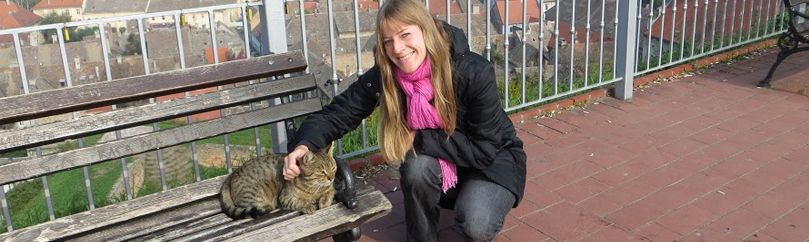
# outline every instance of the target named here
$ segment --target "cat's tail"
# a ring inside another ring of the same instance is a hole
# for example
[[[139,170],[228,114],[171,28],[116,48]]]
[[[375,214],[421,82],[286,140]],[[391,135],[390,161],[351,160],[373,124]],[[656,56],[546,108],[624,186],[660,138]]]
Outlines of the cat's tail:
[[[233,219],[241,219],[245,218],[248,214],[248,209],[236,206],[231,193],[230,185],[232,174],[228,175],[224,181],[220,190],[220,197],[219,195],[220,206],[224,214]]]

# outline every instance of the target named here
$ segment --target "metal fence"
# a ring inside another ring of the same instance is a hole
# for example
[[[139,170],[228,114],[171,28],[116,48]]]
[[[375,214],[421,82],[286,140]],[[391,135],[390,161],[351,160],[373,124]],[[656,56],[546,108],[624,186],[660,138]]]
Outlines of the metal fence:
[[[633,78],[777,35],[785,30],[783,8],[780,0],[645,0],[641,1],[613,0],[560,0],[514,1],[425,0],[425,5],[433,15],[465,30],[470,48],[494,62],[505,111],[515,111],[608,85],[615,85],[618,98],[631,98]],[[301,48],[310,63],[306,72],[315,75],[329,95],[336,95],[372,66],[376,10],[383,1],[329,0],[324,3],[297,1],[275,2],[265,0],[179,10],[110,17],[5,30],[0,30],[0,56],[6,55],[5,61],[0,61],[0,97],[25,94],[39,91],[208,64]],[[262,154],[263,149],[273,148],[276,153],[284,150],[287,125],[278,124],[221,137],[226,169],[230,172],[232,164],[231,138],[241,140],[247,135],[255,148],[251,151],[253,156]],[[366,154],[376,150],[376,124],[378,117],[374,115],[340,141],[338,149],[342,158]],[[118,160],[124,194],[126,200],[138,196],[128,174],[133,162],[129,157]],[[55,208],[48,176],[40,179],[49,221],[73,212],[60,212]],[[87,209],[94,209],[99,198],[95,198],[91,167],[83,167],[82,173]],[[159,171],[159,190],[165,191],[172,185],[165,171],[166,155],[157,150],[154,155]],[[194,182],[206,178],[200,170],[199,145],[193,141],[189,144]],[[14,229],[10,207],[6,189],[0,189],[4,223],[8,232]],[[39,156],[59,151],[58,147],[44,146],[18,153],[22,156]],[[78,148],[84,146],[88,139],[98,142],[97,138],[85,137],[76,140]],[[167,125],[155,123],[149,128],[156,131]],[[18,124],[22,126],[36,125],[39,119]],[[268,105],[277,104],[286,100],[269,100]],[[219,116],[228,115],[229,110],[219,110]],[[122,130],[111,133],[120,140]],[[184,122],[195,122],[190,115]],[[76,112],[73,118],[84,114]]]

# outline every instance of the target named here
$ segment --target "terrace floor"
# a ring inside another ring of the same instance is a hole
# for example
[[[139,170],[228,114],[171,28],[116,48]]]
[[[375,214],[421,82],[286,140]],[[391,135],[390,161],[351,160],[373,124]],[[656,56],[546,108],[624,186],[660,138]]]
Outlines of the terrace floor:
[[[631,101],[603,98],[586,106],[560,112],[551,117],[529,119],[516,124],[528,155],[528,178],[525,196],[520,205],[510,212],[497,241],[809,241],[809,106],[809,56],[809,52],[791,56],[779,68],[773,82],[774,89],[757,89],[754,84],[764,77],[777,52],[775,47],[759,55],[732,63],[717,64],[697,74],[659,83],[637,90]],[[368,181],[388,195],[394,210],[387,216],[363,226],[363,236],[360,241],[405,241],[404,210],[396,170],[387,168]],[[440,241],[463,241],[451,226],[453,211],[442,210]]]

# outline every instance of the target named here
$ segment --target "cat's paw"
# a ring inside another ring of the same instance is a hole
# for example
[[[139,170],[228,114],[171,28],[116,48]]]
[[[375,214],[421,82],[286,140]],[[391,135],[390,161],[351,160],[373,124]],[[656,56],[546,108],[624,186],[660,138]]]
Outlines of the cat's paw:
[[[314,206],[307,206],[303,208],[302,207],[301,212],[308,215],[308,214],[312,214],[318,209]]]

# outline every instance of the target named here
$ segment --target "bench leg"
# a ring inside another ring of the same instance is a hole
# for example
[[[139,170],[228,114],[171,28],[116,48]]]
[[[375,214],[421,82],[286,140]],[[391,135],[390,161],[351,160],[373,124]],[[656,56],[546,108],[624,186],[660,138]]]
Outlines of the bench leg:
[[[353,242],[358,241],[361,236],[361,232],[359,227],[346,231],[333,236],[332,237],[335,242]]]
[[[773,75],[776,69],[783,61],[786,57],[790,55],[789,51],[781,51],[777,56],[776,62],[773,65],[768,72],[765,78],[757,84],[757,87],[762,87],[767,88],[771,87],[770,82]]]

